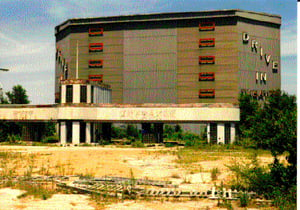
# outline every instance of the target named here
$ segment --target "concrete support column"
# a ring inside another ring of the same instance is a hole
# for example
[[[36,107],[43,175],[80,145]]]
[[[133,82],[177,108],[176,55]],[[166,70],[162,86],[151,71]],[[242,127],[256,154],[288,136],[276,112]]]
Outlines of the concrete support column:
[[[85,142],[88,144],[92,143],[91,142],[91,123],[86,123],[86,138]]]
[[[207,143],[210,143],[210,123],[207,123]]]
[[[76,144],[79,145],[80,143],[80,123],[79,121],[76,121],[72,122],[72,144]]]
[[[66,145],[67,139],[67,129],[66,122],[60,122],[60,129],[59,127],[60,131],[60,143],[64,145],[65,143]]]
[[[231,123],[231,127],[230,129],[231,135],[230,133],[231,140],[230,138],[230,143],[234,143],[236,134],[236,130],[235,123]]]
[[[91,85],[87,85],[87,103],[92,103],[91,100]]]
[[[73,84],[73,103],[80,103],[80,84]]]
[[[58,135],[60,131],[60,124],[57,122],[56,121],[55,127],[55,131]]]
[[[61,103],[66,103],[66,85],[61,85]]]
[[[225,124],[223,123],[218,123],[217,126],[217,141],[218,145],[220,143],[225,144]]]

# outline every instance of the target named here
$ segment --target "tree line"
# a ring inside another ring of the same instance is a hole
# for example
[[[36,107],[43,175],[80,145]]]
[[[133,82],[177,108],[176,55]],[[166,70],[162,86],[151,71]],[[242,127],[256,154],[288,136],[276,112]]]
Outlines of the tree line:
[[[256,149],[264,149],[270,151],[274,159],[273,163],[269,167],[269,171],[257,165],[256,160],[254,160],[252,167],[244,170],[235,170],[250,183],[248,190],[253,190],[261,193],[268,198],[277,200],[279,203],[282,202],[289,201],[294,205],[296,202],[296,190],[297,168],[297,111],[296,96],[288,94],[280,90],[276,90],[263,102],[255,100],[249,94],[242,94],[239,99],[240,103],[240,121],[238,127],[239,135],[239,139],[237,143],[245,147],[250,147]],[[279,156],[285,155],[287,163],[283,163],[279,161]]]

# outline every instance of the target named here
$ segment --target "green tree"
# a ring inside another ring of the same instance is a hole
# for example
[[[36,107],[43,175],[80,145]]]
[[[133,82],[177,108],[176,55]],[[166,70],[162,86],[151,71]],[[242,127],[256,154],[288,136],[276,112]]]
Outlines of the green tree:
[[[251,96],[241,96],[244,97],[240,100],[241,116],[241,120],[240,127],[241,133],[255,141],[257,148],[262,148],[271,151],[275,161],[270,166],[270,172],[261,172],[256,165],[251,172],[243,170],[238,174],[252,175],[250,176],[244,176],[246,180],[250,181],[250,188],[254,189],[258,192],[267,193],[269,198],[274,198],[277,203],[284,198],[288,198],[288,202],[294,206],[296,199],[296,195],[295,191],[296,187],[297,167],[297,135],[296,131],[297,119],[297,112],[296,97],[288,94],[279,90],[276,90],[269,96],[265,102],[259,105],[251,99]],[[278,156],[284,154],[289,164],[285,165],[279,162]],[[267,189],[263,188],[268,185]]]
[[[129,124],[128,124],[126,128],[126,132],[127,138],[133,138],[135,139],[139,137],[139,132],[136,126]]]
[[[254,118],[257,113],[259,109],[259,105],[257,101],[258,100],[254,100],[251,95],[247,94],[241,94],[239,98],[240,114],[240,121],[237,127],[240,138],[248,138],[249,136],[249,131],[252,126]]]
[[[13,86],[12,91],[10,91],[6,92],[7,97],[10,104],[29,104],[30,102],[26,93],[26,90],[20,85],[15,85],[17,86]]]
[[[297,112],[296,97],[287,94],[277,89],[267,100],[264,105],[255,116],[251,128],[251,136],[257,143],[258,147],[270,150],[274,158],[274,162],[271,168],[271,170],[278,185],[289,187],[296,184],[296,180],[297,138],[297,133],[296,129],[297,123]],[[287,159],[289,166],[285,168],[278,160],[278,156],[284,154],[282,153],[287,152]]]
[[[4,97],[2,98],[1,103],[4,104],[28,104],[29,102],[28,97],[26,93],[26,90],[20,85],[15,85],[17,86],[13,86],[12,91],[10,91],[6,92],[7,99],[6,97]],[[22,124],[21,123],[7,122],[0,122],[0,139],[1,141],[5,141],[8,139],[8,135],[21,135],[22,128]]]

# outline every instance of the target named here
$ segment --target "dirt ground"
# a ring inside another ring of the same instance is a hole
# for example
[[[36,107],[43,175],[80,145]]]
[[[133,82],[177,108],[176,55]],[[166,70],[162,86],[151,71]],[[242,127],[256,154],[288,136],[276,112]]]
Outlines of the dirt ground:
[[[115,176],[130,177],[132,172],[135,178],[144,178],[165,181],[172,181],[173,184],[180,184],[180,188],[185,189],[193,189],[198,190],[205,189],[209,189],[216,184],[229,181],[230,177],[229,169],[225,166],[232,162],[238,155],[231,157],[230,153],[224,156],[220,156],[212,159],[208,158],[189,164],[179,164],[177,160],[179,156],[171,150],[177,150],[174,148],[162,148],[158,147],[148,148],[131,148],[103,147],[54,147],[12,146],[0,146],[0,152],[19,152],[28,157],[27,165],[23,162],[16,172],[21,175],[28,169],[28,165],[30,162],[33,175],[78,175],[98,177],[106,176]],[[86,195],[61,194],[52,196],[49,200],[41,200],[28,197],[20,199],[16,198],[23,192],[16,189],[5,188],[0,190],[0,195],[1,201],[0,210],[11,209],[118,209],[222,209],[217,207],[217,201],[206,199],[202,199],[195,201],[178,201],[174,202],[168,201],[125,201],[116,203],[106,204],[100,208]],[[271,163],[272,159],[270,155],[261,155],[260,160],[265,164]],[[211,171],[214,167],[219,169],[217,180],[212,180],[211,175]],[[203,153],[203,158],[208,155]]]

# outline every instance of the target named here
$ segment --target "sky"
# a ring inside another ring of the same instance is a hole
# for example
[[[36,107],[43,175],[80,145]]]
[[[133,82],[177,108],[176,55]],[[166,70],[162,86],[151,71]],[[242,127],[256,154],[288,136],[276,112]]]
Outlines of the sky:
[[[269,13],[282,16],[281,37],[281,57],[282,89],[290,94],[297,94],[297,28],[296,24],[297,14],[297,2],[294,0],[0,0],[0,68],[9,68],[10,72],[4,72],[0,71],[0,82],[2,83],[4,91],[10,91],[14,85],[21,84],[27,91],[31,104],[49,104],[54,103],[54,83],[55,61],[55,41],[54,28],[66,20],[72,18],[94,17],[124,15],[152,13],[201,11],[205,10],[238,9]]]

